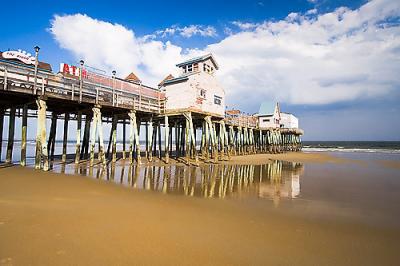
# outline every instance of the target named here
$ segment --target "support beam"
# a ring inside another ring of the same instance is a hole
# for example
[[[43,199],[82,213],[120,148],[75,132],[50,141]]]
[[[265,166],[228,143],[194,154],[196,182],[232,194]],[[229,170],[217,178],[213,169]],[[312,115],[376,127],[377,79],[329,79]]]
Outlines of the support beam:
[[[176,122],[174,123],[175,131],[175,158],[176,160],[179,156],[179,132],[178,123]]]
[[[0,111],[0,160],[1,162],[2,148],[3,134],[4,118],[4,109],[1,108]]]
[[[169,130],[168,117],[166,114],[164,117],[164,134],[165,144],[164,142],[165,148],[165,163],[169,163]]]
[[[85,126],[84,131],[82,144],[80,157],[81,161],[82,159],[86,159],[88,158],[89,148],[90,129],[92,118],[92,114],[86,114],[85,117]]]
[[[184,114],[186,121],[186,153],[187,163],[189,157],[194,157],[194,158],[197,164],[198,161],[198,157],[196,148],[195,131],[192,117],[191,112],[186,112]]]
[[[52,168],[52,166],[54,159],[55,141],[56,137],[57,119],[57,113],[53,112],[52,115],[50,130],[48,142],[48,149],[50,164]]]
[[[161,129],[161,122],[159,122],[158,125],[158,152],[159,152],[158,156],[161,161],[162,155],[162,139],[161,134],[162,136]]]
[[[123,137],[122,143],[123,147],[122,152],[122,159],[126,159],[126,124],[125,117],[122,121],[122,125]]]
[[[113,119],[112,136],[112,162],[115,163],[117,158],[117,132],[118,116],[116,115],[114,115]]]
[[[62,155],[62,162],[65,163],[67,158],[67,149],[68,133],[69,115],[69,113],[65,113],[64,116],[65,116],[64,119],[63,137]]]
[[[97,105],[93,108],[92,107],[93,115],[92,128],[90,146],[90,166],[93,166],[94,162],[94,153],[96,138],[96,133],[98,133],[100,145],[99,146],[99,157],[104,166],[106,165],[104,150],[103,134],[102,127],[102,119],[100,107],[101,106]]]
[[[148,154],[149,138],[149,128],[148,128],[149,126],[147,121],[146,120],[145,127],[145,158],[148,159]]]
[[[81,141],[81,137],[82,119],[82,113],[80,110],[77,115],[77,124],[76,141],[75,158],[75,164],[79,164],[80,162],[80,157]]]
[[[25,104],[23,107],[22,114],[22,123],[21,142],[21,158],[20,162],[21,166],[26,166],[26,151],[27,133],[27,129],[28,111],[28,105]],[[1,153],[0,151],[0,155],[1,157]],[[0,133],[1,135],[1,131]],[[1,142],[0,144],[1,146]]]
[[[113,137],[115,130],[116,132],[117,122],[117,117],[114,115],[112,119],[112,125],[110,130],[109,139],[107,150],[106,156],[108,160],[109,158],[110,160],[110,151],[112,146],[113,148]]]
[[[39,97],[36,102],[38,110],[37,125],[36,147],[35,168],[36,169],[41,169],[41,168],[45,171],[49,171],[48,152],[46,138],[46,119],[47,105],[45,99],[41,97]],[[43,162],[43,167],[42,164],[42,160]]]
[[[190,154],[190,135],[189,137],[190,132],[189,115],[185,113],[184,115],[186,119],[185,120],[185,153],[186,163],[189,164]]]
[[[137,160],[137,164],[141,164],[141,156],[140,151],[141,153],[140,146],[140,141],[139,137],[141,121],[137,119],[136,115],[134,121],[133,119],[134,129],[135,142],[136,152]]]
[[[129,133],[130,131],[129,140],[129,160],[130,164],[133,164],[134,143],[134,140],[136,137],[134,133],[136,128],[136,114],[134,110],[132,110],[128,113],[129,119]]]
[[[9,123],[8,140],[6,158],[6,163],[11,163],[12,161],[13,150],[14,142],[15,124],[15,118],[16,110],[15,106],[10,108]]]
[[[147,146],[147,150],[148,160],[150,163],[153,159],[152,152],[153,141],[152,143],[153,137],[153,122],[151,117],[150,120],[148,124],[148,132],[147,139],[148,141]]]

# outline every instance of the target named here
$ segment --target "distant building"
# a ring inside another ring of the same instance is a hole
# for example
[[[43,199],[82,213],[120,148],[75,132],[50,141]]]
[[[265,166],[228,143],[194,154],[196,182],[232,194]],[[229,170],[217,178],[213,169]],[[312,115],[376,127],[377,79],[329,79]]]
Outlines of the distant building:
[[[257,115],[258,117],[259,127],[262,128],[278,128],[280,127],[281,115],[280,110],[279,103],[270,101],[272,102],[263,102],[260,107],[259,112]]]
[[[281,118],[280,125],[281,128],[287,128],[292,129],[297,128],[295,129],[299,128],[298,118],[292,114],[291,113],[287,113],[281,112],[280,115]]]
[[[125,82],[126,81],[139,84],[140,82],[141,84],[141,80],[137,77],[137,75],[132,72],[125,78]]]
[[[158,86],[164,91],[166,96],[166,111],[179,110],[186,110],[197,112],[207,113],[215,116],[224,117],[225,107],[225,91],[219,84],[215,76],[214,75],[216,70],[218,70],[218,65],[212,54],[207,54],[207,55],[191,59],[176,65],[182,70],[180,76],[175,78],[171,75],[167,76]]]

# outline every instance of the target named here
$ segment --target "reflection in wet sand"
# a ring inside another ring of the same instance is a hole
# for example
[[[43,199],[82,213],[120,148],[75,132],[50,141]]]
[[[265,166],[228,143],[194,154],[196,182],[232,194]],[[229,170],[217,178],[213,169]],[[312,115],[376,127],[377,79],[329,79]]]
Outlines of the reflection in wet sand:
[[[281,198],[297,198],[300,194],[300,177],[303,172],[304,166],[300,163],[277,161],[262,165],[221,165],[217,164],[203,165],[199,167],[189,166],[168,165],[164,166],[140,166],[127,164],[123,161],[116,164],[111,164],[105,168],[101,165],[94,165],[92,168],[82,163],[78,166],[67,164],[61,164],[54,167],[54,171],[63,173],[76,174],[111,181],[135,188],[162,192],[166,194],[177,194],[209,198],[242,197],[253,196],[272,199],[277,205]]]

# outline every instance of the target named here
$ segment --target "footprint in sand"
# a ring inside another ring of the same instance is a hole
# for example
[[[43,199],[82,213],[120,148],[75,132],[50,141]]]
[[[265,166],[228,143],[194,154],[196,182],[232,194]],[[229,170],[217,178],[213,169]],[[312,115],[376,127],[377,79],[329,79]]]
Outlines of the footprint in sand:
[[[4,258],[0,259],[0,265],[3,266],[11,266],[13,265],[12,260],[12,258],[8,257],[10,258]]]
[[[67,252],[64,250],[59,250],[55,253],[58,255],[63,255]]]

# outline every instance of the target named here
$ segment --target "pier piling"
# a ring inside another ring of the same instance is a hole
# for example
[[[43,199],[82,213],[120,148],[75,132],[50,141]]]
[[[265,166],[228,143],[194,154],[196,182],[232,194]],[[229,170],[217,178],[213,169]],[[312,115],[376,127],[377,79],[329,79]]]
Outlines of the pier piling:
[[[13,149],[14,145],[14,141],[15,123],[16,107],[11,107],[10,109],[9,124],[8,139],[6,157],[6,163],[11,163],[12,161]]]
[[[2,150],[3,134],[4,119],[4,115],[5,111],[3,108],[0,108],[0,160],[1,162]]]
[[[79,164],[80,162],[80,157],[81,141],[81,137],[82,119],[82,113],[80,110],[77,115],[77,123],[76,140],[75,157],[75,164]]]
[[[67,111],[64,115],[64,121],[63,138],[62,155],[62,162],[65,163],[67,158],[67,149],[68,133],[69,115],[69,114]]]
[[[28,112],[28,105],[26,104],[23,105],[22,114],[22,121],[21,144],[21,156],[20,165],[22,166],[26,166],[26,150],[27,134],[27,130]],[[1,153],[0,151],[0,155],[1,157]],[[1,131],[0,133],[1,135]],[[1,142],[0,144],[1,146]]]

